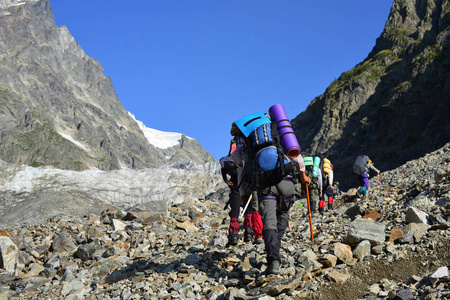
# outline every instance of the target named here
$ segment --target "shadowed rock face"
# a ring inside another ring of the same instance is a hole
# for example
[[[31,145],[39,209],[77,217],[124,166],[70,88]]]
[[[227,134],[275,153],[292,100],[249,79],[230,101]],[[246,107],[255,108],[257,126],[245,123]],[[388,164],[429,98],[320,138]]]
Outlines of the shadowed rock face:
[[[129,115],[120,102],[115,92],[110,78],[105,77],[102,66],[95,60],[86,55],[65,26],[56,27],[48,0],[19,1],[9,0],[0,5],[0,158],[8,162],[37,166],[50,165],[63,169],[81,170],[92,168],[107,170],[126,168],[138,169],[152,167],[182,159],[203,163],[215,160],[193,139],[164,151],[150,144],[136,123]]]
[[[350,184],[351,166],[357,155],[367,154],[382,171],[394,168],[411,159],[419,157],[440,147],[450,140],[450,122],[448,116],[450,112],[450,2],[439,0],[401,1],[394,2],[383,32],[369,56],[353,69],[345,72],[326,89],[325,93],[314,99],[305,111],[296,117],[292,123],[304,153],[328,156],[335,166],[336,180]]]

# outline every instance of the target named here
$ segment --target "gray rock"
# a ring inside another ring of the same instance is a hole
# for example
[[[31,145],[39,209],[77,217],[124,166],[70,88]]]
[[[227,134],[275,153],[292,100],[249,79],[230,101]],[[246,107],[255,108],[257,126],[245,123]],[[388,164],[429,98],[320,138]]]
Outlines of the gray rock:
[[[83,261],[85,261],[93,259],[93,256],[97,248],[94,244],[91,243],[91,244],[80,245],[77,249],[74,254],[74,256],[79,258]]]
[[[428,224],[428,215],[424,212],[420,211],[418,208],[414,207],[410,207],[406,212],[406,217],[405,219],[406,223],[419,223]]]
[[[345,242],[352,246],[356,246],[360,242],[364,240],[368,240],[373,246],[383,243],[385,240],[385,224],[378,223],[362,218],[357,219],[350,224],[347,237],[346,236]]]
[[[371,245],[369,241],[365,240],[361,242],[360,242],[353,251],[353,256],[359,260],[363,260],[366,257],[370,255],[371,251]]]
[[[53,249],[53,253],[58,254],[71,254],[75,251],[76,251],[77,247],[73,240],[73,238],[66,232],[60,232],[60,233],[56,235],[53,241],[52,247]]]
[[[409,289],[403,289],[399,291],[398,290],[396,297],[396,299],[403,300],[411,300],[415,299],[415,298],[411,290]]]
[[[8,237],[4,236],[0,236],[0,268],[2,268],[6,270],[6,271],[10,273],[14,273],[15,272],[16,264],[16,257],[18,252],[18,248],[17,247]]]

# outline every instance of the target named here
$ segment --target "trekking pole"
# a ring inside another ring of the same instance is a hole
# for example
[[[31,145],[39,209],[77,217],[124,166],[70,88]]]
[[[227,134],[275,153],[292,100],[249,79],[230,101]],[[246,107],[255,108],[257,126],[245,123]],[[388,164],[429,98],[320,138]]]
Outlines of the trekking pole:
[[[246,210],[248,206],[251,201],[252,197],[252,194],[250,194],[249,199],[248,199],[243,211],[242,212],[239,218],[242,218],[243,217]]]
[[[379,189],[379,172],[377,175],[377,189]]]
[[[311,240],[314,241],[313,229],[312,222],[311,210],[310,201],[308,186],[308,184],[305,184],[306,188],[307,201],[308,205],[309,222],[310,224]]]

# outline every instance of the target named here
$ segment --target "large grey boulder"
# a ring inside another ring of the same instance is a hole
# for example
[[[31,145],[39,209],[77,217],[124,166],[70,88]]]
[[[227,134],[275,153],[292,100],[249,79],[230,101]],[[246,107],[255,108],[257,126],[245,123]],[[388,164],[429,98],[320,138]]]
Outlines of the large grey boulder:
[[[346,243],[352,246],[357,246],[360,242],[365,240],[369,241],[372,246],[375,246],[384,242],[385,240],[385,232],[386,226],[383,224],[371,221],[363,218],[360,218],[350,223],[347,236],[345,240]]]

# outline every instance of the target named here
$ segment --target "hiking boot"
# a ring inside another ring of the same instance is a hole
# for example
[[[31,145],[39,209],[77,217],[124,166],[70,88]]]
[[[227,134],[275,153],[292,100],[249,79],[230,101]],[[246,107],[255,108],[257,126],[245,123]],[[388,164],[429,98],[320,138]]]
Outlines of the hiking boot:
[[[239,240],[239,236],[237,232],[233,231],[229,233],[228,238],[228,245],[232,245],[233,246],[238,244]]]
[[[280,270],[280,261],[278,260],[271,260],[273,261],[269,261],[267,269],[267,274],[279,274]]]
[[[252,242],[254,238],[254,233],[252,228],[248,227],[246,229],[245,227],[244,238],[244,242],[247,243]]]
[[[333,210],[333,204],[329,203],[328,204],[328,210],[331,211]]]
[[[324,211],[324,207],[319,207],[318,211],[320,212],[318,213],[323,213]]]
[[[264,242],[263,238],[259,237],[260,238],[256,238],[253,243],[256,244],[260,244],[264,243]]]

